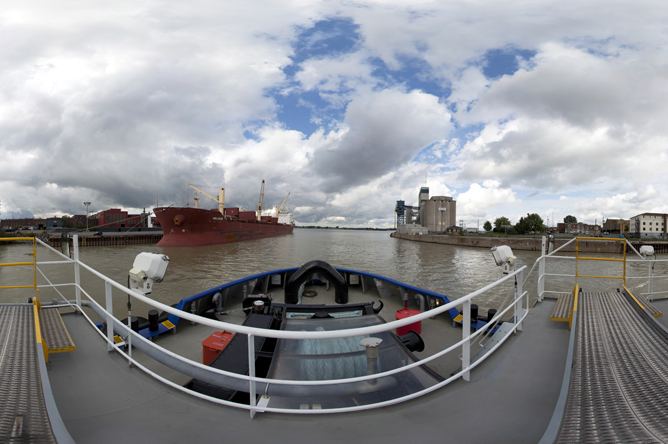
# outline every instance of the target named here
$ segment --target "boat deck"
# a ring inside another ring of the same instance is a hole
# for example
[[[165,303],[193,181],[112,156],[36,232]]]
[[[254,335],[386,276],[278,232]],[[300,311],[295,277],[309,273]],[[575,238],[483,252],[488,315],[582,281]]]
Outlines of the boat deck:
[[[77,345],[77,352],[53,355],[49,376],[62,418],[75,441],[103,443],[110,442],[219,442],[223,439],[235,442],[262,443],[269,441],[280,443],[342,442],[394,442],[399,437],[414,437],[423,443],[462,442],[492,442],[499,443],[538,442],[551,418],[561,386],[569,335],[567,324],[551,322],[548,318],[555,302],[547,301],[538,305],[526,319],[524,331],[512,337],[492,356],[473,371],[470,383],[459,380],[442,389],[413,401],[379,409],[354,413],[310,416],[261,413],[251,420],[247,411],[220,406],[188,396],[155,380],[136,368],[131,368],[119,353],[107,353],[102,339],[96,334],[91,335],[91,326],[79,315],[62,316]]]
[[[634,309],[629,299],[619,292],[593,292],[580,294],[578,305],[577,335],[575,356],[568,401],[558,443],[584,442],[668,442],[668,344],[665,331]],[[650,314],[655,315],[659,311],[652,307]]]
[[[294,414],[259,413],[252,420],[246,410],[225,407],[192,397],[162,383],[129,364],[122,353],[109,352],[102,337],[79,313],[61,308],[63,322],[77,345],[75,352],[49,355],[49,369],[40,365],[35,346],[34,320],[30,304],[0,305],[0,357],[0,394],[7,407],[0,410],[0,442],[11,441],[12,432],[31,442],[56,442],[49,423],[40,381],[45,372],[64,427],[75,442],[117,443],[174,442],[218,442],[222,439],[236,442],[263,443],[269,440],[281,443],[341,442],[394,442],[399,437],[417,439],[422,443],[461,442],[493,442],[498,443],[539,442],[549,424],[558,401],[567,360],[570,333],[567,323],[549,321],[558,301],[546,300],[536,305],[525,320],[523,331],[511,336],[499,350],[472,371],[470,383],[460,380],[415,400],[383,408],[352,413],[309,416]],[[557,442],[668,442],[668,334],[663,327],[668,320],[654,317],[660,310],[668,309],[668,300],[657,301],[644,317],[624,294],[591,292],[579,295],[575,357],[568,401]],[[210,327],[180,325],[178,334],[155,338],[157,343],[188,355],[197,361],[203,350],[195,345],[210,333]],[[422,322],[426,344],[461,337],[461,327],[453,327],[446,315]],[[445,376],[457,370],[456,359],[440,363],[438,371]],[[226,320],[242,320],[242,312],[232,312]],[[174,380],[174,370],[164,368],[162,375]],[[389,319],[395,307],[389,304],[384,315]],[[331,291],[319,289],[319,295],[326,299]],[[149,363],[135,349],[135,358]],[[161,365],[153,362],[151,370],[158,371]]]

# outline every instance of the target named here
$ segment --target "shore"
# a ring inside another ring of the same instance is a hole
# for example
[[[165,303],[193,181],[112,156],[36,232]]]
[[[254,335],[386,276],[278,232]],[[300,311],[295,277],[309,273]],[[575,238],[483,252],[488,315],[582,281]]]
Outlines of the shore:
[[[486,248],[491,248],[495,246],[506,245],[515,250],[540,251],[542,242],[541,238],[470,236],[432,235],[412,235],[393,232],[390,236],[395,238],[413,241],[434,243],[458,246]],[[599,253],[622,254],[624,243],[619,238],[617,242],[603,242],[595,240],[582,240],[578,242],[579,252],[588,253]],[[642,245],[652,245],[657,253],[668,253],[668,242],[649,241],[631,242],[636,251]],[[555,249],[559,248],[572,239],[555,238]],[[575,252],[575,242],[560,251],[567,252]],[[633,252],[627,246],[627,254]],[[600,238],[603,240],[608,238]]]

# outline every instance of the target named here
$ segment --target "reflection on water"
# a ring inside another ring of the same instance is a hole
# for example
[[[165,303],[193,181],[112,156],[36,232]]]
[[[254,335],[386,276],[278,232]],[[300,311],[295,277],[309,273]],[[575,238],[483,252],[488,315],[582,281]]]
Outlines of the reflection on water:
[[[137,254],[144,251],[165,254],[171,259],[165,280],[156,286],[151,296],[167,304],[174,304],[183,298],[220,284],[256,273],[275,269],[297,267],[311,260],[323,260],[337,267],[351,268],[386,276],[413,285],[448,295],[452,301],[493,282],[502,276],[500,268],[496,267],[488,248],[461,247],[409,241],[391,238],[387,232],[336,230],[296,229],[292,235],[235,243],[197,247],[163,248],[147,245],[96,247],[80,248],[80,257],[82,261],[121,284],[126,286],[128,273]],[[579,274],[622,276],[622,263],[608,262],[579,261]],[[30,267],[0,267],[0,285],[24,285],[32,283],[32,271]],[[1,245],[0,250],[0,263],[31,261],[32,247],[27,245]],[[474,301],[482,308],[495,308],[513,288],[513,283],[509,282]],[[579,282],[586,290],[613,290],[621,286],[621,280],[581,278]],[[72,265],[57,265],[45,268],[47,276],[54,282],[72,281]],[[104,285],[86,272],[82,272],[82,284],[99,301],[104,301]],[[574,278],[558,277],[546,277],[546,288],[558,291],[571,291],[574,285]],[[517,258],[516,267],[527,266],[525,278],[539,255],[537,251],[514,251]],[[552,260],[549,271],[555,274],[574,274],[575,260]],[[0,301],[5,302],[25,302],[26,291],[0,290]],[[537,265],[524,286],[534,300],[536,295],[538,267]],[[648,264],[629,264],[627,272],[628,276],[647,275]],[[114,291],[115,312],[127,312],[125,296]],[[628,280],[630,290],[647,291],[647,279]],[[58,260],[57,255],[38,247],[38,261]],[[654,275],[668,275],[668,264],[658,263],[653,271]],[[50,300],[57,296],[53,290],[43,291],[43,299]],[[133,309],[141,313],[148,309],[133,301]],[[597,255],[595,256],[620,259],[619,255]],[[38,276],[38,283],[44,283],[44,279]],[[74,293],[70,290],[68,297],[72,298]]]

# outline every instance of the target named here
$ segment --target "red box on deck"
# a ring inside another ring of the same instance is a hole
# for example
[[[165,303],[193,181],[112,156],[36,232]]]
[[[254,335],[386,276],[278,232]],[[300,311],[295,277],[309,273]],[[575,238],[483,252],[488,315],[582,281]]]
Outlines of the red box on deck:
[[[412,330],[419,334],[421,333],[421,321],[401,327],[396,329],[396,335],[401,336],[406,334]],[[422,313],[418,310],[404,309],[397,310],[396,316],[396,320],[404,319],[408,317],[416,315]]]
[[[213,361],[228,344],[234,335],[234,333],[225,331],[221,332],[215,332],[202,342],[203,350],[203,365],[209,365]]]

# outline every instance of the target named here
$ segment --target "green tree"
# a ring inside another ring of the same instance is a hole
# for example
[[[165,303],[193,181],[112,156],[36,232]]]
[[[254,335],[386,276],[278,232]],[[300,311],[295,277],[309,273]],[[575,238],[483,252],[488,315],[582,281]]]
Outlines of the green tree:
[[[71,217],[67,216],[62,216],[61,221],[61,226],[65,228],[73,228],[73,220]]]
[[[491,231],[492,229],[492,225],[490,221],[486,221],[483,226],[483,227],[485,231]]]
[[[521,234],[525,234],[534,232],[543,232],[546,228],[541,217],[536,213],[528,214],[526,215],[528,216],[520,218],[520,220],[515,226],[516,231]]]
[[[494,232],[505,232],[506,228],[503,226],[510,226],[512,225],[510,221],[507,217],[498,217],[494,222]]]
[[[564,218],[564,223],[577,223],[577,219],[575,216],[569,215]]]

